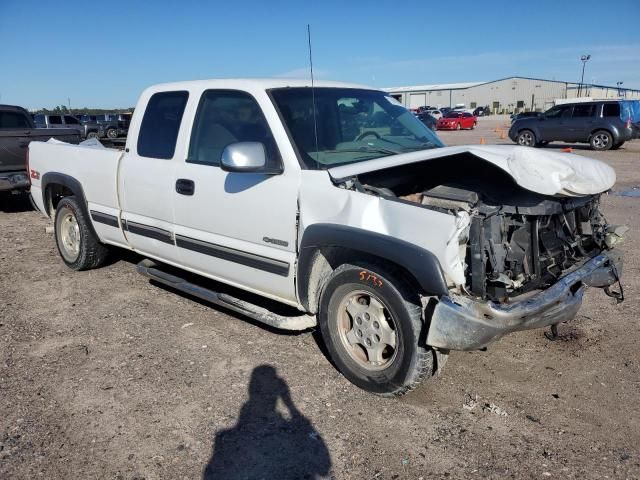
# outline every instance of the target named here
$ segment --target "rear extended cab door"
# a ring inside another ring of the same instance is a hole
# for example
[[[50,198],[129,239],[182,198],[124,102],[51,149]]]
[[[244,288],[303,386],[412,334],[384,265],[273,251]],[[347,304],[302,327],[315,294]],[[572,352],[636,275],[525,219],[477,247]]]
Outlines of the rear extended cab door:
[[[147,256],[175,264],[179,264],[179,255],[174,242],[173,223],[173,194],[175,187],[175,170],[177,161],[183,158],[183,149],[176,148],[180,131],[183,126],[183,115],[190,93],[184,90],[166,91],[154,91],[148,88],[140,97],[132,123],[124,154],[119,166],[118,185],[119,199],[121,207],[121,222],[124,233],[130,246],[137,251]]]

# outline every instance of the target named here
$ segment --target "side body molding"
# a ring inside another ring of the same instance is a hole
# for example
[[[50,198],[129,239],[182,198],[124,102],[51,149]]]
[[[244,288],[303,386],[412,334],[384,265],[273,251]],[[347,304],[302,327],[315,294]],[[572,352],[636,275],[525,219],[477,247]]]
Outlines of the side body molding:
[[[306,227],[301,240],[297,270],[297,290],[299,302],[308,309],[311,302],[309,295],[309,283],[315,255],[318,249],[327,247],[344,248],[383,259],[403,267],[416,279],[422,289],[426,292],[433,295],[445,295],[448,291],[443,271],[437,258],[433,253],[418,246],[397,238],[357,228],[334,224],[319,223]]]

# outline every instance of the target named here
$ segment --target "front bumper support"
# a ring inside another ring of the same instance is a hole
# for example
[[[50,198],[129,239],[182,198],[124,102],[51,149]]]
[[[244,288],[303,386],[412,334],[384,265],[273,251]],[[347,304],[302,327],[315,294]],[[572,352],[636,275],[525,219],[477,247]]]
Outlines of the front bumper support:
[[[503,304],[475,299],[465,296],[454,294],[442,297],[434,307],[426,343],[431,346],[443,349],[458,350],[476,350],[484,347],[510,332],[539,328],[572,320],[578,312],[586,286],[605,288],[618,281],[622,268],[622,253],[616,250],[609,250],[589,259],[557,281],[554,285],[524,300]]]

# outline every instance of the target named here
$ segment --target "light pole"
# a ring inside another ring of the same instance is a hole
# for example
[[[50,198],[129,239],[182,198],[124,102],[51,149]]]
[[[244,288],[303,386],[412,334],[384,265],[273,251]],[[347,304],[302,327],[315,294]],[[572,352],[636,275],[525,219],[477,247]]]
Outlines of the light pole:
[[[621,81],[620,81],[616,82],[616,83],[618,91],[618,97],[623,97],[623,93],[620,87],[624,83]]]
[[[582,69],[582,74],[579,88],[578,93],[578,97],[580,97],[582,91],[582,87],[584,78],[584,74],[586,63],[590,58],[590,54],[586,54],[588,55],[582,55],[580,59],[581,60],[583,64]]]

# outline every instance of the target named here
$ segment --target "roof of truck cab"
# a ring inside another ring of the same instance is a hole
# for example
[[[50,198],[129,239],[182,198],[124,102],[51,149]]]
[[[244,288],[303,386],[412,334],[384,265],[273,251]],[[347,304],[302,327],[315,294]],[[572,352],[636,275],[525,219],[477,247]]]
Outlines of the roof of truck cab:
[[[211,79],[188,81],[165,83],[151,86],[147,89],[154,91],[188,89],[216,88],[237,89],[268,89],[292,87],[312,87],[311,79],[275,78],[226,78],[224,79]],[[320,88],[324,87],[339,88],[355,88],[374,89],[365,85],[332,81],[318,80],[313,83],[314,87]]]

